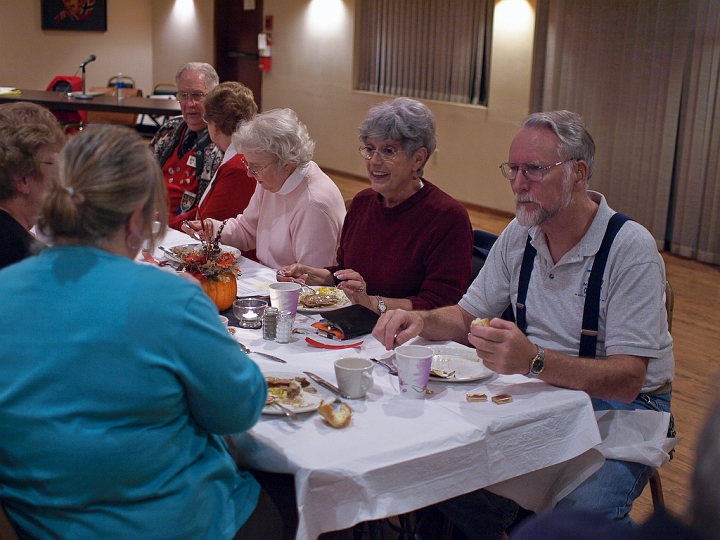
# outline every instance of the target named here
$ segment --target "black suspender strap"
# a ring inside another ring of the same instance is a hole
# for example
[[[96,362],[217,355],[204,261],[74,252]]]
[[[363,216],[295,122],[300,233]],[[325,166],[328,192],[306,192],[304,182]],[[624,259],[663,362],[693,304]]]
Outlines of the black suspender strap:
[[[528,234],[520,272],[518,290],[518,294],[516,304],[516,324],[523,333],[526,333],[527,326],[525,305],[528,287],[536,254],[536,250],[531,244],[531,238]]]
[[[602,280],[610,249],[616,235],[625,222],[631,218],[616,212],[610,219],[599,250],[595,257],[586,290],[579,353],[581,357],[595,358],[596,354],[597,337],[599,321],[600,295]],[[530,279],[537,250],[531,244],[531,239],[528,234],[520,272],[516,305],[516,324],[523,333],[527,333],[526,309],[525,304]]]
[[[588,285],[586,290],[579,353],[579,357],[595,358],[599,323],[600,295],[603,280],[603,276],[610,249],[616,235],[625,222],[630,219],[626,216],[616,212],[609,221],[603,240],[594,260],[593,265],[588,281]]]

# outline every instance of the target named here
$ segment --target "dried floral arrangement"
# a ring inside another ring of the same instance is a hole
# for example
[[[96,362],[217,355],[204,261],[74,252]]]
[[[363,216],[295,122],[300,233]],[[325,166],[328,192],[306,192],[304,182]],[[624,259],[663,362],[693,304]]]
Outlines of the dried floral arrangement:
[[[183,262],[177,270],[184,270],[201,280],[209,280],[218,281],[219,276],[227,276],[230,272],[235,277],[239,276],[241,272],[238,266],[239,262],[235,254],[228,251],[223,251],[220,245],[221,234],[227,220],[224,220],[211,242],[203,242],[197,245],[176,247],[171,249]]]

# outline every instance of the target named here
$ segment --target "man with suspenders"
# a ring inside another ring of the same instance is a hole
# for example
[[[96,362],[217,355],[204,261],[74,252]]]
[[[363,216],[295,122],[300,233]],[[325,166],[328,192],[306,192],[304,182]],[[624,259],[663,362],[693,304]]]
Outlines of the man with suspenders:
[[[499,373],[533,376],[555,386],[585,391],[592,399],[595,410],[640,409],[669,412],[674,361],[664,302],[665,267],[652,236],[645,228],[610,209],[602,195],[587,189],[593,170],[595,145],[580,116],[566,110],[529,115],[510,146],[509,160],[500,166],[515,195],[516,215],[494,245],[481,272],[458,305],[425,312],[390,311],[381,317],[372,334],[390,350],[417,335],[432,340],[453,340],[474,346],[487,367]],[[639,463],[608,459],[603,467],[557,505],[596,512],[628,523],[632,501],[641,493],[654,469]],[[471,533],[458,523],[471,538],[498,538],[497,532]],[[470,326],[475,317],[490,317],[490,327]],[[500,318],[509,304],[517,323]]]

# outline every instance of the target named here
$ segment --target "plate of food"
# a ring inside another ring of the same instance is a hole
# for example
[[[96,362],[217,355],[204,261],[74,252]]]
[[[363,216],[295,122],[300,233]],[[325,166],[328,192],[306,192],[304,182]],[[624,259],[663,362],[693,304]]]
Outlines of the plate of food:
[[[286,408],[298,414],[316,411],[323,401],[332,402],[335,398],[329,391],[317,385],[303,374],[290,372],[268,372],[263,374],[268,384],[268,394],[273,397]],[[284,414],[280,408],[269,404],[263,410],[263,414],[278,415]]]
[[[466,382],[482,380],[490,377],[495,373],[485,366],[482,361],[478,358],[474,349],[467,348],[456,346],[430,346],[434,353],[431,368],[430,379],[435,381],[458,382]]]
[[[333,310],[350,305],[350,301],[342,290],[335,287],[323,286],[313,286],[312,288],[316,293],[305,292],[301,293],[298,302],[298,312],[308,314],[321,313]]]

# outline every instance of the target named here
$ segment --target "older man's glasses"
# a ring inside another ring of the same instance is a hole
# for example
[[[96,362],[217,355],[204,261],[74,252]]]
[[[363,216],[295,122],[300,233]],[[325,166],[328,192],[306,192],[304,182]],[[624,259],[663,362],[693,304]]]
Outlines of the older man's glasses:
[[[252,165],[242,156],[241,161],[242,163],[253,176],[257,176],[265,169],[271,165],[269,164],[264,166],[258,167]]]
[[[405,150],[397,150],[390,146],[378,149],[375,149],[369,146],[361,146],[358,150],[361,156],[367,160],[371,160],[376,152],[382,161],[392,161],[396,158],[398,154]]]
[[[538,182],[542,180],[546,171],[573,160],[575,158],[571,158],[554,164],[543,167],[530,164],[517,164],[510,162],[505,162],[499,166],[504,177],[511,181],[515,180],[519,171],[522,171],[524,177],[529,181]]]
[[[186,103],[191,101],[197,103],[202,102],[206,94],[202,92],[197,91],[195,92],[178,92],[177,97],[180,102]]]

